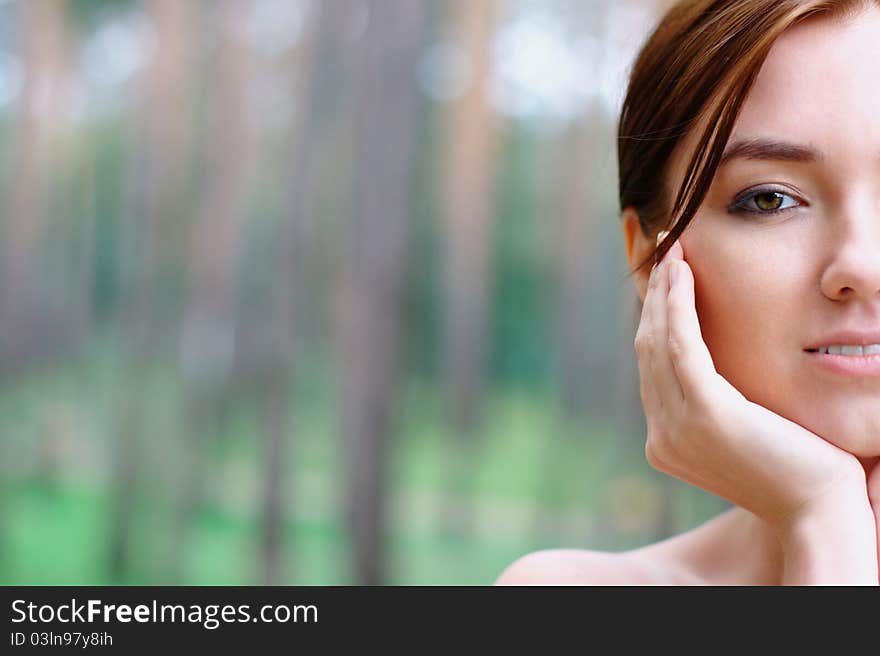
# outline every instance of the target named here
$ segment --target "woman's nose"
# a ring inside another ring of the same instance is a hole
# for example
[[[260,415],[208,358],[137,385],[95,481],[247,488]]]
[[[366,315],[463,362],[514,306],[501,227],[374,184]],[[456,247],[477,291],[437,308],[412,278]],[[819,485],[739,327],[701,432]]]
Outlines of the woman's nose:
[[[880,311],[880,214],[877,207],[872,207],[870,212],[862,213],[860,217],[845,221],[835,222],[835,235],[829,237],[831,246],[828,251],[830,258],[822,276],[821,287],[823,294],[832,300],[841,301],[849,300],[853,302],[860,300],[877,305],[876,309]]]

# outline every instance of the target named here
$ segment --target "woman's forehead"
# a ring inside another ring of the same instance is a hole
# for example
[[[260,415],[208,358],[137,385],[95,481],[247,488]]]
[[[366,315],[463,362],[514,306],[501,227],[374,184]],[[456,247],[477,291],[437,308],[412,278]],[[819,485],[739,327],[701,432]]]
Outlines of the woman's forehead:
[[[880,85],[873,82],[880,79],[880,8],[874,6],[854,16],[846,18],[813,17],[791,28],[781,35],[772,48],[744,102],[726,146],[753,140],[768,140],[800,145],[815,150],[836,166],[841,160],[852,165],[880,161]],[[698,139],[708,125],[708,116],[703,114],[679,145],[670,161],[669,191],[676,190],[684,178],[684,170],[694,151]]]
[[[880,79],[880,8],[872,7],[849,19],[815,17],[793,27],[781,35],[771,50],[745,101],[730,139],[741,138],[753,130],[770,129],[775,133],[786,132],[799,133],[828,130],[832,134],[854,125],[865,139],[864,130],[867,122],[877,124],[877,109],[880,105],[880,86],[873,82]]]

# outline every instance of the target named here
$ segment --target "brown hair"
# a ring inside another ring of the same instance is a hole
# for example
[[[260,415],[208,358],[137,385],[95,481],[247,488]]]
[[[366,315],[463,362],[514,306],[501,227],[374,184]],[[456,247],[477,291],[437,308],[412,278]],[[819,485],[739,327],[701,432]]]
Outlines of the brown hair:
[[[875,0],[680,0],[665,15],[645,43],[633,66],[618,128],[619,199],[621,210],[633,205],[639,214],[640,227],[646,236],[653,236],[663,228],[670,233],[631,274],[661,259],[689,224],[709,190],[739,111],[774,42],[789,26],[816,14],[853,14],[871,4]],[[665,183],[671,156],[690,128],[701,117],[708,117],[707,127],[700,136],[673,204],[670,205]]]

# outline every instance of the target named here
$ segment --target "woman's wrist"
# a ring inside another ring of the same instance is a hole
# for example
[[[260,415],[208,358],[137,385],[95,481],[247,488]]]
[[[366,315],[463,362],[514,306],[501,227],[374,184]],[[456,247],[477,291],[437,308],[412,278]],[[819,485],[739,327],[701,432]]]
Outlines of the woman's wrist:
[[[795,517],[781,529],[780,535],[783,551],[783,585],[878,585],[878,562],[877,535],[874,515],[864,486],[862,490],[851,488],[826,497]]]

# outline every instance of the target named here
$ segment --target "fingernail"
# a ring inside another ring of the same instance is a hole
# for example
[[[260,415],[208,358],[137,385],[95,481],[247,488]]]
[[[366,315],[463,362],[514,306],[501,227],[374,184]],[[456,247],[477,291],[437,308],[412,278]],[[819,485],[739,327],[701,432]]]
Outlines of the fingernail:
[[[672,262],[669,268],[669,284],[671,289],[675,285],[678,275],[678,266],[676,262]]]
[[[669,233],[669,231],[660,231],[657,236],[657,239],[656,244],[659,245],[666,237]]]

